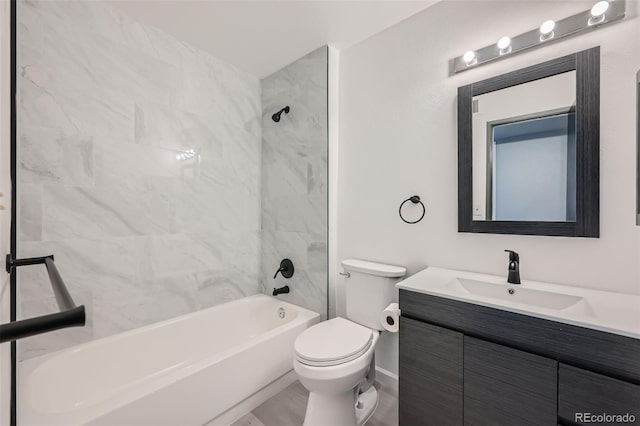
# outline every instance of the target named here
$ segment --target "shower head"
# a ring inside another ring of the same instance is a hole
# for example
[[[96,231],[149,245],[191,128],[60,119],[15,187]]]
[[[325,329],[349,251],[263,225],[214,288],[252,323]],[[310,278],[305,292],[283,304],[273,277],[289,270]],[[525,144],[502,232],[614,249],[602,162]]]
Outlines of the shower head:
[[[272,120],[277,123],[278,122],[280,121],[282,112],[283,112],[286,114],[288,114],[290,110],[290,108],[289,106],[285,106],[284,108],[272,115]]]

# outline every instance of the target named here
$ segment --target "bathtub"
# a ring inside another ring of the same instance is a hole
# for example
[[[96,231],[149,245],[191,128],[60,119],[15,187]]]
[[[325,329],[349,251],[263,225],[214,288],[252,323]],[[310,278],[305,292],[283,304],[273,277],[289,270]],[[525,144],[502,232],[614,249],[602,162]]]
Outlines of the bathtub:
[[[320,320],[316,313],[265,295],[256,295],[235,301],[25,361],[19,364],[18,419],[20,425],[90,425],[113,426],[166,425],[177,426],[202,425],[216,418],[249,397],[290,372],[293,364],[293,343],[299,333]]]

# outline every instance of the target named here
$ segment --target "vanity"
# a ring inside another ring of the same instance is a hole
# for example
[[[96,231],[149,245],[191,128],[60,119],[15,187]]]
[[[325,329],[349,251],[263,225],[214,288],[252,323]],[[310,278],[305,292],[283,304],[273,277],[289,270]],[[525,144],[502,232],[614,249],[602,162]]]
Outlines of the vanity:
[[[504,277],[430,267],[399,283],[400,321],[399,426],[428,425],[442,426],[473,425],[501,426],[601,424],[640,424],[640,296],[622,294],[525,280],[519,285],[509,284]]]
[[[520,283],[517,253],[511,252],[508,276],[496,276],[429,267],[398,284],[401,314],[399,344],[399,420],[401,426],[427,425],[444,426],[525,426],[611,424],[640,424],[640,296],[524,280]],[[550,251],[555,247],[551,237],[580,238],[600,238],[600,48],[596,47],[458,87],[458,232],[540,236],[546,239]]]

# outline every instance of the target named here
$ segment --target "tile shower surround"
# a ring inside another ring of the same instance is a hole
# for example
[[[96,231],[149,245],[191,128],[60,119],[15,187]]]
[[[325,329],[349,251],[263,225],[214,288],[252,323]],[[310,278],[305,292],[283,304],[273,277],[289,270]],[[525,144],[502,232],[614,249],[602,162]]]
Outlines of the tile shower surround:
[[[285,300],[320,313],[324,319],[327,314],[327,159],[328,137],[327,133],[328,49],[325,45],[262,80],[262,275],[263,291],[270,294],[273,288],[288,285],[292,288],[291,293],[279,296]],[[295,274],[288,280],[279,275],[275,281],[273,276],[283,258],[289,258],[294,262]],[[281,115],[281,122],[275,123],[270,117],[286,105],[290,106],[290,113]]]
[[[116,13],[108,4],[97,2],[25,1],[18,4],[18,105],[19,257],[55,254],[58,267],[77,303],[87,304],[88,326],[63,330],[23,340],[20,344],[21,359],[28,358],[260,292],[261,220],[261,81],[157,30]],[[19,270],[20,319],[58,310],[43,267],[26,267]],[[199,151],[199,159],[176,160],[176,156],[190,148]]]

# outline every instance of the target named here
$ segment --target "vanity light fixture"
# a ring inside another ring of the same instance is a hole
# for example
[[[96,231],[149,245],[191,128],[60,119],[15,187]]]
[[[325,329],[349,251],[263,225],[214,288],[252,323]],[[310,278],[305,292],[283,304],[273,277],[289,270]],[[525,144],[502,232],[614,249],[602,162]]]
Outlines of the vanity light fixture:
[[[600,1],[594,4],[592,8],[560,20],[546,20],[540,27],[512,37],[503,37],[496,43],[479,49],[467,51],[464,55],[456,57],[452,61],[453,74],[464,71],[494,60],[503,58],[512,54],[533,48],[604,25],[624,18],[626,10],[626,0],[612,0],[608,1]]]
[[[506,36],[501,38],[498,40],[497,45],[499,49],[500,55],[503,55],[508,53],[511,52],[511,38]]]
[[[474,61],[476,57],[476,55],[474,51],[468,51],[463,55],[463,59],[465,63],[465,64],[470,65],[474,64]]]
[[[609,1],[600,1],[594,5],[591,9],[591,16],[588,23],[590,25],[596,25],[602,22],[605,18],[606,13],[609,8]]]
[[[541,42],[549,40],[553,38],[554,36],[554,30],[556,25],[555,21],[551,20],[546,20],[548,21],[543,22],[539,29],[541,35],[540,36],[540,40]]]

